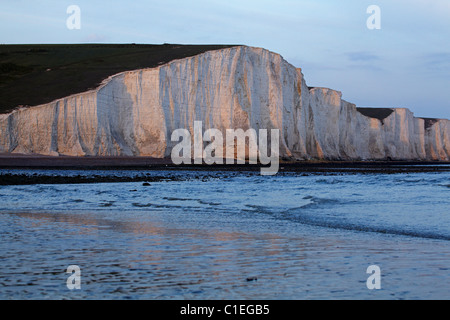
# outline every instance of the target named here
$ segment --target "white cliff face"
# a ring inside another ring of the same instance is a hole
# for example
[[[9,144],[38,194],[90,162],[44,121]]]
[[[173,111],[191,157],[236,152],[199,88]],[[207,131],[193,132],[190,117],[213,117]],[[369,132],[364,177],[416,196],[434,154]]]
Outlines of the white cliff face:
[[[45,105],[18,110],[6,115],[0,115],[0,152],[53,155],[122,155],[149,156],[159,158],[170,156],[171,150],[178,142],[170,142],[172,131],[181,128],[188,128],[193,136],[194,121],[203,121],[204,129],[215,128],[224,131],[228,129],[280,129],[280,155],[299,159],[364,160],[398,159],[405,160],[450,160],[450,120],[427,120],[416,118],[408,109],[396,109],[383,121],[365,116],[357,110],[356,106],[341,99],[341,93],[330,89],[320,88],[308,89],[301,71],[288,63],[279,55],[263,49],[242,46],[203,53],[193,57],[173,61],[160,67],[121,73],[106,79],[100,87],[94,90],[64,98]]]

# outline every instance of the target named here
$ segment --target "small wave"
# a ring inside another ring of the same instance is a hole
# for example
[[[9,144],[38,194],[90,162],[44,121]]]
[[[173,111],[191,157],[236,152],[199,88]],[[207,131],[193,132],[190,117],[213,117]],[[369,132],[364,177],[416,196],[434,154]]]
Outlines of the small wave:
[[[318,206],[321,205],[332,204],[334,205],[340,203],[341,201],[337,199],[320,198],[312,196],[306,196],[302,198],[305,200],[310,200],[310,202],[302,206],[301,207],[301,208],[305,208]]]
[[[172,209],[176,208],[186,210],[190,209],[190,210],[194,209],[198,209],[195,207],[185,206],[173,205],[165,204],[145,203],[132,203],[133,208],[134,207],[141,208],[146,208],[165,209]]]
[[[131,204],[135,207],[142,208],[146,208],[151,207],[154,205],[150,203],[147,204],[133,203]]]
[[[307,225],[326,228],[343,230],[375,233],[402,236],[407,236],[417,238],[440,240],[450,241],[450,235],[434,233],[434,232],[419,231],[392,227],[384,227],[365,225],[361,225],[340,221],[327,217],[327,219],[323,219],[323,217],[313,217],[307,214],[303,214],[297,210],[286,210],[284,217],[288,216],[289,220],[298,222]]]
[[[317,178],[316,183],[323,184],[338,184],[345,183],[345,181],[344,180],[336,179],[318,179]]]
[[[405,183],[414,184],[418,183],[433,184],[438,184],[443,182],[447,182],[449,180],[444,180],[441,178],[432,178],[426,177],[428,178],[415,178],[412,177],[408,178],[399,178],[392,180],[396,183]]]
[[[114,205],[115,201],[108,201],[110,202],[105,202],[100,204],[99,207],[112,207]]]
[[[163,197],[164,200],[173,201],[191,201],[196,199],[183,198],[169,197]]]
[[[252,212],[252,213],[256,212],[266,214],[273,214],[273,211],[268,208],[268,207],[256,205],[246,205],[247,208],[250,208],[248,209],[243,209],[240,211],[245,212]]]
[[[403,179],[394,179],[394,182],[399,183],[418,183],[425,182],[429,183],[430,181],[423,179],[415,179],[409,178],[411,179],[405,178],[401,178]]]
[[[218,206],[222,204],[221,203],[209,202],[201,200],[197,200],[199,204],[214,206]]]

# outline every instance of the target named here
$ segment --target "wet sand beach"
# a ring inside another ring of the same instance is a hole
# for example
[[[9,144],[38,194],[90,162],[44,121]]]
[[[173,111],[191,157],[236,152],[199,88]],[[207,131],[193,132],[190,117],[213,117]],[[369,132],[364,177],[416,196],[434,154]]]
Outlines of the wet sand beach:
[[[0,299],[309,299],[448,299],[450,238],[449,201],[449,171],[387,174],[373,174],[341,171],[327,172],[281,172],[275,176],[260,176],[259,171],[141,170],[57,170],[47,169],[2,169],[2,181],[8,174],[23,182],[29,177],[38,180],[27,185],[0,185],[0,261]],[[66,286],[66,268],[74,264],[82,268],[81,290],[70,291]],[[367,268],[372,265],[380,266],[382,276],[382,290],[369,290],[366,286]],[[141,182],[69,184],[72,176],[74,180],[98,182],[108,179],[142,179]],[[51,184],[46,179],[63,182]]]

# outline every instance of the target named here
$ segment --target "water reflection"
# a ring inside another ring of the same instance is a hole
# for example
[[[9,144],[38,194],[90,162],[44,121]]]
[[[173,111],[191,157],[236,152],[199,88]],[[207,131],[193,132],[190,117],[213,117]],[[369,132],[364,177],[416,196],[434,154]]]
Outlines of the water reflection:
[[[235,177],[226,181],[155,183],[150,189],[134,184],[3,187],[0,213],[0,298],[136,299],[218,299],[409,298],[450,298],[448,289],[450,256],[449,241],[344,229],[337,224],[347,221],[362,227],[384,224],[398,228],[420,230],[427,228],[434,233],[448,233],[448,198],[442,197],[442,192],[447,192],[448,177],[435,176],[431,179],[418,176],[407,177],[408,181],[399,182],[399,177],[384,176],[327,178],[287,176],[266,181],[258,177]],[[365,286],[367,266],[379,264],[383,273],[383,291],[369,292]],[[66,268],[74,263],[82,269],[82,290],[71,292],[66,287]],[[396,190],[396,194],[386,194],[386,188]],[[20,205],[29,209],[14,210]],[[303,222],[321,222],[312,225]]]

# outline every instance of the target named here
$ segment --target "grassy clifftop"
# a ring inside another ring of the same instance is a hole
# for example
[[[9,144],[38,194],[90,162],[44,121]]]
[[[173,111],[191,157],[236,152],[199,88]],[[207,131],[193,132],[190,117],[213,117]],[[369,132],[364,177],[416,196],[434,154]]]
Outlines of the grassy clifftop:
[[[178,59],[196,55],[208,51],[231,47],[223,45],[177,45],[173,44],[155,45],[115,44],[79,44],[75,45],[0,45],[0,113],[6,113],[11,111],[19,105],[32,106],[47,103],[59,98],[86,91],[95,88],[107,77],[120,72],[144,68],[154,67]]]

